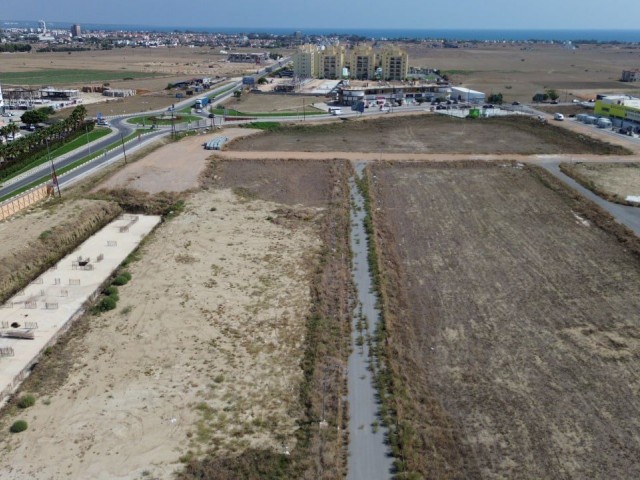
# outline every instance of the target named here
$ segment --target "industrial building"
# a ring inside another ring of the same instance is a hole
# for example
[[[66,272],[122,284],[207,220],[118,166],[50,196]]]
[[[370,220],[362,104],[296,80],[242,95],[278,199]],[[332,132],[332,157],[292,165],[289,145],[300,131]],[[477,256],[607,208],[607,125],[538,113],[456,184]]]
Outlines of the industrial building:
[[[626,95],[608,95],[598,99],[595,104],[594,109],[594,115],[610,118],[615,126],[627,126],[629,125],[636,126],[640,125],[640,99]]]
[[[378,50],[367,44],[358,45],[352,49],[347,49],[343,46],[319,46],[306,44],[299,47],[293,57],[294,71],[295,76],[302,78],[324,78],[331,79],[348,78],[362,80],[372,80],[377,78],[389,81],[395,81],[404,80],[408,73],[408,54],[403,50],[394,46],[386,46]]]
[[[478,91],[472,90],[468,88],[460,87],[451,87],[450,99],[460,101],[472,104],[481,104],[485,102],[485,93]]]
[[[450,93],[450,88],[446,85],[431,84],[425,85],[396,85],[384,84],[380,82],[377,84],[370,84],[367,82],[362,85],[353,85],[349,84],[338,87],[338,102],[342,105],[355,107],[361,103],[364,103],[365,108],[374,106],[393,105],[393,104],[432,101],[440,97],[447,97]]]

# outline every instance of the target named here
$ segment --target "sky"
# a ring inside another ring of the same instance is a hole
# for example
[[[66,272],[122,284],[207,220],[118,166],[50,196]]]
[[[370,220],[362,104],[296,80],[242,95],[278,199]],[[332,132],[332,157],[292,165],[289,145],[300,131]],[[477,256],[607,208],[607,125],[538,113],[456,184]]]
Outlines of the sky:
[[[327,28],[448,29],[640,29],[640,0],[457,0],[452,2],[437,0],[249,0],[234,1],[214,0],[23,0],[19,1],[1,0],[0,20],[38,20],[83,23],[150,25],[148,26],[290,28],[297,31],[306,28]]]

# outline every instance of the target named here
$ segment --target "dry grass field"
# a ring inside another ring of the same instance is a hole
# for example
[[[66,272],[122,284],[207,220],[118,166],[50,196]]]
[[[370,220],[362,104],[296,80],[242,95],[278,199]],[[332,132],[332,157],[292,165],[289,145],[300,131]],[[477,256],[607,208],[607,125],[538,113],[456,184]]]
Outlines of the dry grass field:
[[[628,163],[624,164],[614,163],[566,163],[560,165],[561,170],[595,193],[608,200],[618,203],[630,205],[640,205],[640,201],[630,201],[626,198],[630,196],[640,198],[640,164],[636,163]]]
[[[387,333],[387,358],[397,381],[394,391],[406,468],[432,479],[633,478],[640,476],[640,404],[638,400],[640,357],[640,260],[637,237],[629,236],[628,249],[598,226],[607,217],[538,168],[506,163],[404,164],[372,164],[369,176],[382,277]]]
[[[601,154],[627,154],[624,148],[598,141],[584,135],[573,133],[551,124],[544,124],[532,118],[517,116],[470,120],[430,114],[361,120],[310,126],[285,126],[258,136],[240,139],[229,145],[228,149],[239,151],[302,151],[325,152],[339,151],[352,152],[429,153],[512,154],[590,153]]]
[[[640,51],[638,46],[594,45],[582,45],[575,50],[570,50],[559,44],[551,45],[531,45],[526,49],[506,43],[497,45],[483,45],[476,48],[444,49],[427,48],[422,45],[403,45],[408,51],[411,65],[437,68],[449,75],[451,82],[489,93],[502,92],[506,101],[530,102],[534,94],[552,88],[558,91],[561,101],[570,101],[575,98],[584,99],[594,98],[596,93],[611,92],[628,92],[638,96],[640,89],[637,85],[619,82],[621,72],[634,63]]]

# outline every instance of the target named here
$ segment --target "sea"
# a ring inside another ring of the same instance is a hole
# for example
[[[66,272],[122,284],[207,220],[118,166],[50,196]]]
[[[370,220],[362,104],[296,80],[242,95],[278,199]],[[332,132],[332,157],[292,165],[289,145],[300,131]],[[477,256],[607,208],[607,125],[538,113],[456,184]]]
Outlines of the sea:
[[[164,26],[82,23],[81,27],[84,32],[93,30],[110,31],[181,32],[236,34],[261,34],[290,35],[297,31],[305,35],[353,35],[373,39],[430,39],[472,41],[553,41],[564,42],[571,41],[640,43],[640,30],[584,29],[556,29],[552,30],[532,29],[382,29],[332,28],[285,28],[245,27],[206,27]],[[37,28],[37,21],[0,21],[0,28]],[[52,29],[70,28],[71,22],[47,22],[47,28]]]

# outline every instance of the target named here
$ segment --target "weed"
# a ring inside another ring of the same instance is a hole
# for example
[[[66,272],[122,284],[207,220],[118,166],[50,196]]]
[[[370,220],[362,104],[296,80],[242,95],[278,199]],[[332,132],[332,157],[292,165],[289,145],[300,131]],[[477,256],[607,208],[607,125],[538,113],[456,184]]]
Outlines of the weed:
[[[34,405],[36,401],[35,397],[32,395],[28,394],[23,396],[18,400],[17,405],[19,408],[24,409],[28,408]]]

